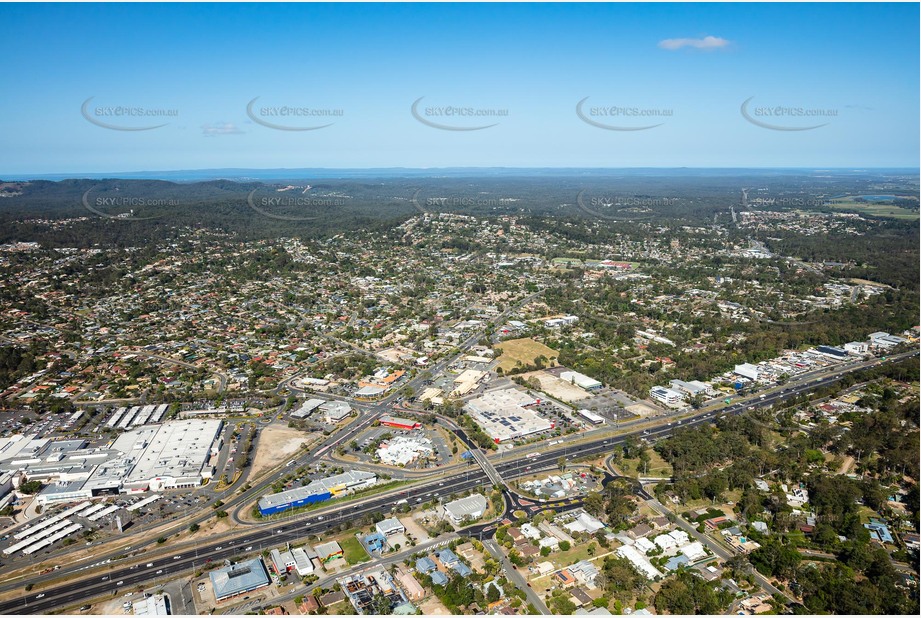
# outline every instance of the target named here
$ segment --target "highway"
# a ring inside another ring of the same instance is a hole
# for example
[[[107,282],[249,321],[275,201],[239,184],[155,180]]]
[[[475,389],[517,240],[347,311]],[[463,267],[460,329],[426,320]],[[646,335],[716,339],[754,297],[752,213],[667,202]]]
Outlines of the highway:
[[[236,538],[210,541],[191,548],[186,544],[173,555],[148,560],[139,564],[120,566],[116,560],[90,576],[80,577],[89,566],[65,568],[47,576],[31,578],[32,583],[75,576],[80,579],[45,588],[40,586],[19,598],[0,603],[0,614],[43,613],[103,595],[113,596],[159,581],[174,579],[210,562],[239,557],[282,545],[320,539],[326,531],[371,513],[389,513],[394,502],[404,496],[415,504],[441,498],[489,483],[486,473],[480,467],[472,466],[468,470],[366,499],[358,499],[306,514],[297,514],[273,524],[259,526]],[[720,415],[741,413],[750,407],[766,407],[834,383],[847,374],[917,355],[918,350],[849,367],[823,377],[789,385],[769,393],[665,425],[541,452],[527,461],[532,470],[555,467],[558,458],[564,451],[570,460],[605,454],[631,436],[653,441],[668,435],[678,427],[692,427],[711,422]],[[495,471],[505,479],[533,474],[516,460],[494,463]],[[319,452],[303,456],[301,460],[316,459],[333,445],[328,442]],[[469,529],[492,532],[495,528],[487,524]],[[654,498],[640,487],[638,494],[646,500]],[[354,424],[362,426],[372,420],[372,416]],[[253,492],[247,492],[247,500],[252,500]],[[541,506],[551,507],[554,503],[549,501]],[[347,434],[358,430],[351,425]]]

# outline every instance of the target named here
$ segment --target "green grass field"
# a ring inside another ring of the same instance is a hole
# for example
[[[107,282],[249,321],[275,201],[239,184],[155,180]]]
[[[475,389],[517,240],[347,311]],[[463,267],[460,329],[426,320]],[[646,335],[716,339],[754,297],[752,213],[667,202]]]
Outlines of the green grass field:
[[[359,542],[357,538],[352,535],[338,542],[343,550],[344,558],[349,565],[352,565],[371,560],[370,558]]]
[[[845,198],[840,200],[836,200],[828,203],[828,206],[836,210],[848,211],[852,211],[867,215],[907,220],[915,220],[919,218],[919,210],[911,210],[884,203],[860,202],[855,201]]]

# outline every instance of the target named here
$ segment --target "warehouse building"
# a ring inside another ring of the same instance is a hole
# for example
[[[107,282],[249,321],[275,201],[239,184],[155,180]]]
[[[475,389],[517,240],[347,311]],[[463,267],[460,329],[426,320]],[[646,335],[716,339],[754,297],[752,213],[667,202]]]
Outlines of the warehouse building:
[[[468,413],[487,434],[497,443],[529,436],[553,429],[555,424],[529,409],[530,406],[540,403],[540,400],[522,391],[512,388],[488,391],[480,397],[467,402],[465,408]]]
[[[316,480],[303,487],[264,496],[258,502],[258,508],[263,516],[269,515],[348,494],[374,485],[378,481],[375,474],[367,472],[354,470],[322,479]]]
[[[215,598],[218,602],[250,592],[268,586],[270,582],[270,576],[260,557],[252,560],[232,565],[227,567],[214,570],[209,574]]]
[[[754,381],[758,381],[760,374],[760,369],[756,366],[749,363],[743,363],[745,364],[736,365],[734,369],[735,374]]]
[[[585,390],[590,391],[600,389],[603,385],[601,382],[578,372],[572,371],[566,371],[561,373],[559,377],[564,381],[575,385]]]

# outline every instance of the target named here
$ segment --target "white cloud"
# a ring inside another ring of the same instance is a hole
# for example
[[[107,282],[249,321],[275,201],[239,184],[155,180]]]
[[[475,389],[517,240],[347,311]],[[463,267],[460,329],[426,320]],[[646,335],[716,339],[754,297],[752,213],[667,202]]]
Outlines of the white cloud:
[[[729,45],[730,41],[720,37],[706,36],[702,38],[686,38],[666,39],[659,42],[658,47],[668,50],[676,50],[687,47],[706,50],[717,49],[723,48]]]
[[[202,125],[203,136],[212,137],[222,135],[228,135],[243,134],[244,132],[237,127],[234,123],[226,122],[219,122],[211,124],[206,124]]]

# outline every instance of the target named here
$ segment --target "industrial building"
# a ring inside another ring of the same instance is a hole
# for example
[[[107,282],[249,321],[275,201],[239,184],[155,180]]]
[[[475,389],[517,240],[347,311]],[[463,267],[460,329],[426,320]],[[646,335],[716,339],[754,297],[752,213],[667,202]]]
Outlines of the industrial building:
[[[599,389],[604,385],[599,381],[594,379],[581,373],[573,371],[564,371],[559,376],[561,380],[575,385],[585,390],[590,391]]]
[[[257,502],[260,513],[264,516],[322,501],[373,486],[377,481],[376,474],[356,470],[313,481],[306,486],[264,496]]]
[[[555,424],[532,411],[527,407],[540,403],[540,399],[534,397],[514,388],[506,388],[487,392],[480,397],[467,402],[465,408],[469,414],[477,423],[496,443],[521,438],[553,429]]]
[[[270,582],[270,577],[265,566],[260,558],[251,560],[214,570],[209,574],[215,598],[218,602],[268,586]]]
[[[481,518],[486,511],[488,504],[487,498],[479,494],[473,494],[469,496],[447,503],[443,506],[446,517],[456,525],[462,524],[466,519],[475,520]]]

